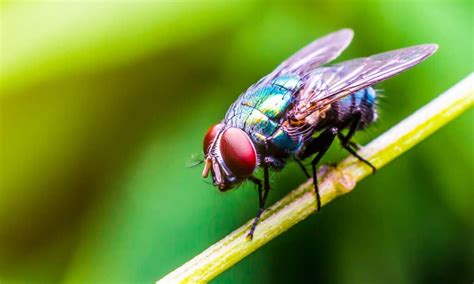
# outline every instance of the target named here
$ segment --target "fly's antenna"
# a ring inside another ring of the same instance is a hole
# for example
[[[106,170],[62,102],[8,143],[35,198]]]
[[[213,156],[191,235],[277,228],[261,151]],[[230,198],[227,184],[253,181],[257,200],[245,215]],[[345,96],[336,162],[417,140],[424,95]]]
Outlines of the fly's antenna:
[[[193,154],[189,160],[188,162],[187,160],[185,167],[188,168],[192,168],[202,164],[203,162],[204,164],[204,160],[203,158],[199,158],[197,154]]]
[[[187,164],[186,163],[186,168],[192,168],[197,166],[205,162],[203,161],[205,160],[198,160],[200,161],[191,162]]]

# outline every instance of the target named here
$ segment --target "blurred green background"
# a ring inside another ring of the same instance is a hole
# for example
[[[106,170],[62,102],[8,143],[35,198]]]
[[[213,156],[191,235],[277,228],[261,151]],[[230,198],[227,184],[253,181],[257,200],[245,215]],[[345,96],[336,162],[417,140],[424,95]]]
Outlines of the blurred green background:
[[[0,148],[1,152],[0,201],[0,283],[149,283],[162,277],[254,216],[257,208],[257,196],[252,184],[223,195],[200,177],[201,169],[184,167],[193,154],[201,155],[202,138],[208,127],[222,118],[228,106],[241,92],[291,54],[316,38],[344,27],[355,29],[355,39],[339,61],[421,43],[435,42],[441,45],[438,53],[423,64],[378,86],[383,91],[379,122],[355,138],[365,144],[473,71],[473,1],[349,1],[275,2],[243,1],[166,2],[1,2]],[[472,110],[361,183],[353,193],[332,203],[316,216],[307,219],[218,277],[214,283],[305,283],[317,280],[322,283],[470,283],[474,278],[474,192],[472,188],[474,168],[474,114]],[[276,201],[305,178],[291,163],[283,172],[274,175],[270,202]],[[336,144],[325,159],[334,163],[346,155]]]

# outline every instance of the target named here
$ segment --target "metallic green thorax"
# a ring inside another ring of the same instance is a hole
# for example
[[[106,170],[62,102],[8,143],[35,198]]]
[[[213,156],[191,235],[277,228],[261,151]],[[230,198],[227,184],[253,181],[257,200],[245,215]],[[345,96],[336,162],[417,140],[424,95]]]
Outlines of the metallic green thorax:
[[[299,76],[290,74],[278,77],[263,86],[252,87],[238,98],[230,108],[226,115],[225,124],[232,127],[237,127],[243,129],[257,145],[262,145],[266,143],[270,143],[282,150],[288,152],[295,151],[300,145],[302,141],[294,141],[280,126],[284,115],[294,99],[294,95],[301,86],[301,81]]]

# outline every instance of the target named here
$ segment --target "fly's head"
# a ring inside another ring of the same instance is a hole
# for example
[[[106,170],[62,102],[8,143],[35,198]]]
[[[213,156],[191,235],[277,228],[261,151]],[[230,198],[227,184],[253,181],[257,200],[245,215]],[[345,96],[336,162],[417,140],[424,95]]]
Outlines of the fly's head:
[[[257,153],[253,143],[247,133],[240,129],[231,127],[227,128],[222,124],[217,124],[210,127],[204,138],[203,145],[203,149],[205,156],[205,165],[202,175],[205,179],[211,171],[211,173],[214,185],[221,191],[227,191],[244,180],[250,177],[257,166]]]

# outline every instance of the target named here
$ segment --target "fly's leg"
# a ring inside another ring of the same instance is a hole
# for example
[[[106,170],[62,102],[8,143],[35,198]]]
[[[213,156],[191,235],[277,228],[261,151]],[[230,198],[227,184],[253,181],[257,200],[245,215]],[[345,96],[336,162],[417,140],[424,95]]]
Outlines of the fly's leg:
[[[315,158],[311,161],[312,167],[313,183],[315,188],[317,204],[317,211],[319,211],[321,207],[321,201],[317,178],[317,165],[318,163],[327,151],[332,143],[339,130],[336,128],[330,128],[322,133],[318,138],[317,141],[321,136],[321,148]]]
[[[343,148],[346,150],[360,161],[371,167],[373,173],[377,172],[376,171],[376,167],[374,166],[368,161],[360,156],[356,151],[359,148],[356,144],[351,141],[350,141],[353,136],[358,128],[360,121],[361,117],[361,113],[357,113],[350,126],[349,131],[345,137],[342,133],[338,132],[338,137],[341,142]]]
[[[261,180],[255,177],[251,176],[250,180],[256,184],[258,188],[259,200],[259,207],[255,218],[253,223],[252,224],[250,231],[247,236],[250,240],[253,238],[253,235],[257,225],[263,212],[266,200],[267,199],[270,188],[269,177],[269,169],[267,164],[265,164],[264,167],[264,176],[263,193],[262,190],[262,184]]]
[[[298,164],[307,178],[311,177],[310,176],[305,166],[301,160],[297,158],[295,158],[296,163]]]
[[[364,163],[372,169],[372,173],[375,173],[377,169],[376,168],[375,166],[370,163],[370,162],[363,158],[353,149],[348,145],[343,146],[344,150],[345,149],[351,154],[359,160]]]
[[[358,127],[361,119],[361,114],[360,112],[356,112],[358,113],[354,114],[354,117],[351,123],[350,124],[349,130],[346,136],[345,136],[340,132],[338,133],[338,137],[344,147],[346,145],[351,145],[352,148],[354,143],[350,141],[357,130]]]
[[[317,138],[316,138],[309,141],[303,152],[298,155],[298,158],[303,159],[317,153],[317,154],[313,159],[311,163],[312,167],[313,183],[315,190],[317,206],[316,207],[318,212],[321,207],[321,201],[317,178],[317,165],[327,151],[334,140],[335,137],[339,131],[339,129],[335,127],[324,130]]]

